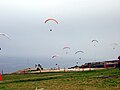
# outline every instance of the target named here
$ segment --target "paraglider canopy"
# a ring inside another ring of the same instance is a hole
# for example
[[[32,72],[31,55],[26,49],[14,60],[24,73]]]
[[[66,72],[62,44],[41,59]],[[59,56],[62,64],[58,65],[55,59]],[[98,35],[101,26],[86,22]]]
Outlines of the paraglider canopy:
[[[55,58],[59,56],[60,55],[53,55],[52,58]]]
[[[70,49],[70,47],[63,47],[63,49]]]
[[[80,52],[83,53],[85,52],[82,51],[79,51],[75,52],[75,54],[80,53]]]
[[[98,40],[92,40],[92,42],[97,42],[98,44]]]
[[[9,36],[8,35],[4,33],[0,33],[0,36],[4,36],[8,38],[10,40]]]
[[[49,19],[45,20],[45,24],[46,23],[49,21],[53,21],[58,24],[58,21],[52,18],[47,18]]]

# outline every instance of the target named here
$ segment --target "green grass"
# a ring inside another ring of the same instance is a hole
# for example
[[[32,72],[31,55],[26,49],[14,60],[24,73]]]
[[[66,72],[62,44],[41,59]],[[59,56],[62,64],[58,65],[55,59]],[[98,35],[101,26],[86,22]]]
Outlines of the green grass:
[[[30,74],[15,74],[7,75],[9,74],[3,75],[3,80],[4,81],[0,82],[0,90],[35,90],[36,86],[38,89],[43,88],[45,89],[43,90],[120,90],[120,78],[102,78],[99,76],[120,76],[120,71],[117,69],[107,69],[103,70],[90,71],[80,72],[60,72],[48,73]]]

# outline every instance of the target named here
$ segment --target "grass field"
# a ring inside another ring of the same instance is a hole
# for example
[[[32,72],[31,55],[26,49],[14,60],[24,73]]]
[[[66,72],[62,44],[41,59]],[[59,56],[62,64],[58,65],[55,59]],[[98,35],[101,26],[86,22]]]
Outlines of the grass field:
[[[120,71],[117,69],[106,69],[104,70],[87,71],[83,72],[57,72],[33,74],[9,74],[3,75],[3,81],[0,82],[0,90],[36,90],[34,89],[38,88],[38,90],[120,90]],[[43,88],[45,89],[42,89]]]

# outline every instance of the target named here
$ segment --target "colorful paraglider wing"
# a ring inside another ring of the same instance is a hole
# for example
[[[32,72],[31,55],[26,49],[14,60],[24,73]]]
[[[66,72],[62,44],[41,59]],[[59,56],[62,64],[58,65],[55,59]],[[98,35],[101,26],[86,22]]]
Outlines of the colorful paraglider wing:
[[[57,23],[58,25],[58,21],[52,18],[50,18],[46,20],[45,21],[46,24],[48,21],[53,21]]]

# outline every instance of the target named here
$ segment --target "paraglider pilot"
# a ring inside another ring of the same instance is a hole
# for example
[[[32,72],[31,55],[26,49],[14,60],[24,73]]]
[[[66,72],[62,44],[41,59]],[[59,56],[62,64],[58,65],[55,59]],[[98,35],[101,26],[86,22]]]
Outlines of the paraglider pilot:
[[[52,29],[49,30],[52,31]]]

